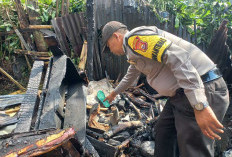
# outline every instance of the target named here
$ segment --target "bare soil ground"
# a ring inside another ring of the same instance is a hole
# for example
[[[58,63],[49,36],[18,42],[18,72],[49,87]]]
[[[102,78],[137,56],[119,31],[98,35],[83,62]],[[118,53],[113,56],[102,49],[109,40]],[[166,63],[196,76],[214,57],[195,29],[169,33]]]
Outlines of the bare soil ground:
[[[0,73],[0,95],[6,95],[16,91],[20,89],[4,75],[5,74]],[[26,87],[28,79],[29,78],[22,78],[19,80],[14,78],[12,67],[11,63],[9,62],[0,62],[0,67],[2,68],[9,74],[17,81],[22,85],[25,87]]]

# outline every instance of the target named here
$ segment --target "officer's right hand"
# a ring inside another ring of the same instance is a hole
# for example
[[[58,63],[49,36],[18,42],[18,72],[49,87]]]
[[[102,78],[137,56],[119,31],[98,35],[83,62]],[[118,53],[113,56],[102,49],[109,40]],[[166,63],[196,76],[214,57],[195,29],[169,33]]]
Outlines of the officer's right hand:
[[[107,96],[103,101],[106,102],[104,101],[108,100],[110,104],[115,98],[117,94],[113,91],[110,93],[111,94]]]
[[[204,135],[205,135],[210,138],[214,140],[215,138],[219,140],[222,138],[217,134],[220,133],[224,133],[223,129],[223,125],[219,122],[216,116],[210,106],[209,106],[205,108],[201,111],[198,111],[194,109],[195,117],[198,124],[200,128]]]

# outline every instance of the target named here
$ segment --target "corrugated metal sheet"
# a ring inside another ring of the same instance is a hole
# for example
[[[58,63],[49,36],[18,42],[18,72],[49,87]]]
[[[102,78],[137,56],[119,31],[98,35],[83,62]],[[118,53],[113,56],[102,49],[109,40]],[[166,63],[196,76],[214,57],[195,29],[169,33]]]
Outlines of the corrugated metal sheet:
[[[70,43],[74,51],[74,56],[76,57],[80,56],[81,51],[84,40],[86,40],[87,39],[86,34],[86,21],[84,17],[84,13],[72,13],[74,14],[69,14],[62,17],[59,17],[52,20],[52,24],[54,28],[55,32],[57,36],[58,41],[60,45],[61,49],[66,55],[71,56],[71,52],[69,43]]]

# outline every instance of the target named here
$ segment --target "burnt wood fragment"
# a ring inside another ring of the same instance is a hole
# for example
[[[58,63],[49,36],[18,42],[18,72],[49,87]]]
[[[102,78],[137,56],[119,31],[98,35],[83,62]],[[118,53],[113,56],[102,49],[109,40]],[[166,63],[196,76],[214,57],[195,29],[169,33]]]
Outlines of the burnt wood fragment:
[[[141,119],[142,118],[140,110],[131,102],[125,94],[122,93],[120,94],[121,96],[129,105],[136,113],[138,117],[138,119]]]
[[[44,63],[43,61],[35,61],[33,65],[33,67],[31,71],[29,82],[27,87],[27,91],[25,95],[24,99],[21,105],[20,110],[18,114],[18,122],[15,130],[13,131],[16,132],[26,132],[30,131],[33,115],[35,114],[37,99],[38,89],[40,84]]]
[[[13,117],[8,117],[10,116],[4,117],[3,118],[0,114],[0,128],[13,124],[17,123],[18,119],[17,120],[17,115]]]
[[[112,157],[114,156],[117,150],[116,147],[114,147],[108,144],[97,140],[87,135],[87,137],[91,144],[92,144],[99,154],[99,155],[103,156],[107,156]]]
[[[66,81],[67,83],[67,92],[66,105],[64,123],[64,128],[73,127],[76,131],[77,129],[77,134],[76,134],[80,142],[83,144],[85,140],[86,132],[86,102],[84,92],[82,87],[83,85],[83,81],[80,77],[74,65],[69,58],[67,61]]]
[[[0,145],[1,153],[0,151],[0,156],[4,156],[3,157],[7,155],[12,156],[37,156],[43,154],[47,152],[55,149],[65,143],[70,139],[74,137],[75,132],[73,128],[70,128],[65,130],[47,131],[40,132],[22,133],[14,135],[10,138],[4,139]]]
[[[104,133],[104,137],[108,139],[109,138],[117,134],[118,133],[127,129],[136,128],[142,127],[143,125],[144,124],[140,121],[130,121],[128,122],[124,122],[114,126],[108,130],[108,131]]]
[[[53,63],[51,71],[51,75],[48,87],[47,93],[44,104],[41,117],[40,120],[39,129],[59,128],[61,128],[61,120],[58,116],[56,112],[59,105],[62,104],[63,106],[64,102],[62,95],[65,93],[60,93],[60,89],[61,85],[66,73],[66,65],[67,57],[68,56],[64,55],[60,57],[54,57],[53,59]]]
[[[86,140],[85,147],[87,151],[86,155],[87,153],[90,157],[91,154],[93,157],[99,157],[99,154],[98,153],[91,143],[88,139],[87,137]],[[93,139],[94,141],[94,138]]]
[[[50,80],[51,71],[53,60],[52,58],[51,58],[47,68],[43,84],[42,92],[40,97],[40,101],[37,114],[36,120],[34,128],[34,130],[38,130],[40,121],[40,119],[42,112],[45,101],[46,96],[49,82]]]
[[[24,94],[19,94],[17,95],[4,95],[0,96],[0,110],[3,110],[7,108],[7,107],[11,107],[22,103],[24,98]]]
[[[67,143],[66,141],[66,143],[62,145],[63,151],[64,152],[66,153],[62,155],[73,157],[80,157],[80,154],[69,140]]]
[[[154,105],[150,103],[143,100],[143,99],[136,97],[131,93],[127,92],[124,92],[124,94],[128,97],[131,102],[132,102],[137,106],[141,108],[150,108],[150,106]]]

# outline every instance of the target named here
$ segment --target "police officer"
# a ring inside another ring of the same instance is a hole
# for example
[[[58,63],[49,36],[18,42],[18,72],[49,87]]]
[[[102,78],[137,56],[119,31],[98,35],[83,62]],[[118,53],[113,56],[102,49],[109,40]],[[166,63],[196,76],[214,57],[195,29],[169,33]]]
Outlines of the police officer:
[[[126,25],[116,21],[110,21],[102,28],[102,35],[104,46],[108,46],[113,54],[118,55],[126,55],[130,65],[126,74],[114,91],[109,94],[105,100],[112,102],[116,95],[127,89],[141,73],[145,74],[148,83],[160,94],[169,98],[160,116],[156,126],[155,147],[155,154],[159,157],[174,157],[178,149],[181,157],[214,157],[214,145],[215,139],[222,139],[218,134],[223,132],[223,126],[221,122],[225,114],[229,104],[229,99],[228,90],[226,84],[221,76],[222,76],[216,66],[202,51],[192,44],[176,36],[165,31],[161,30],[154,26],[146,26],[138,27],[128,32]]]

